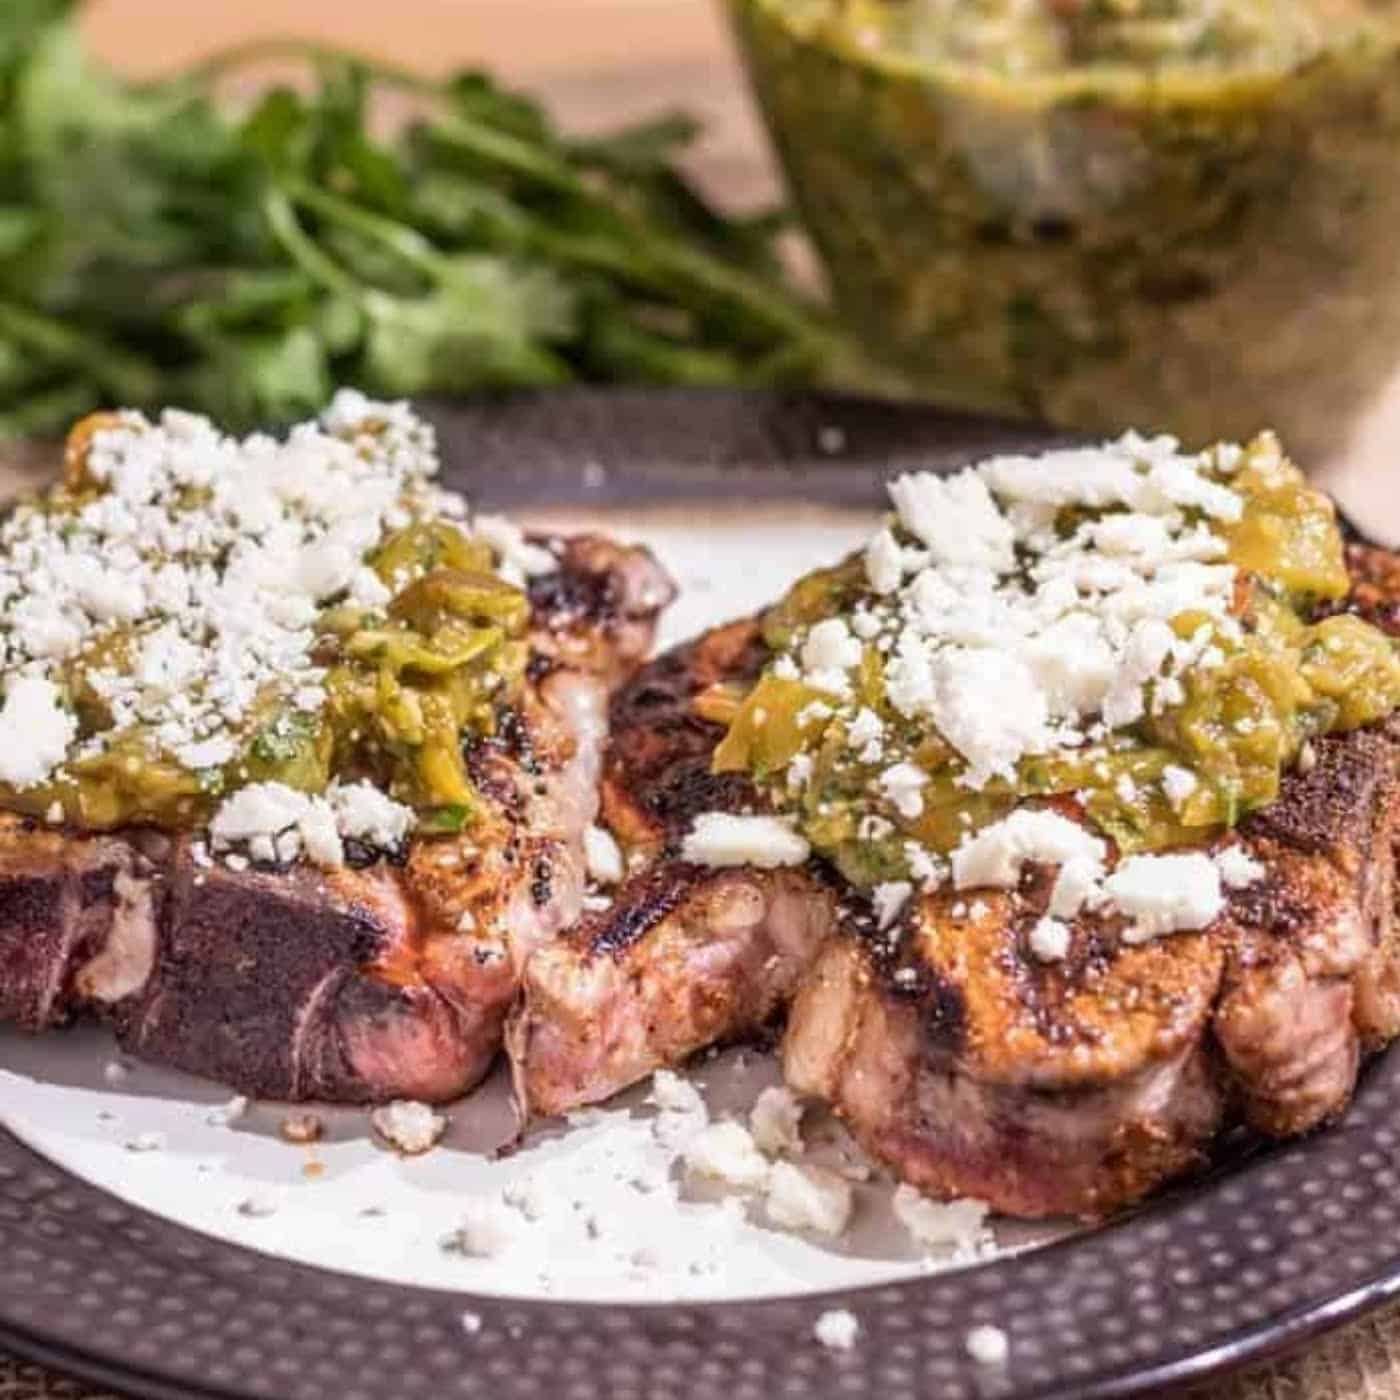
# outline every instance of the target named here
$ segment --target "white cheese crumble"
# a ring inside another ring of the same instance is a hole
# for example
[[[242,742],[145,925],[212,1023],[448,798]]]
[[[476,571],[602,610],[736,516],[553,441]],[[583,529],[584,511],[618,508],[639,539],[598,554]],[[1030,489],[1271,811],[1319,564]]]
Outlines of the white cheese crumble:
[[[1214,860],[1222,882],[1227,889],[1245,889],[1263,879],[1267,872],[1264,865],[1250,856],[1244,846],[1237,844],[1224,848],[1215,855]]]
[[[815,1166],[804,1166],[781,1160],[773,1165],[767,1182],[764,1206],[768,1220],[779,1228],[796,1231],[806,1231],[831,1237],[839,1236],[847,1229],[854,1207],[854,1197],[851,1185],[835,1172]]]
[[[77,716],[63,707],[61,691],[52,681],[35,675],[20,675],[12,678],[6,686],[3,706],[0,710],[0,781],[20,789],[36,786],[46,781],[64,758],[77,733]]]
[[[683,842],[681,856],[686,862],[713,867],[753,866],[766,869],[803,864],[810,856],[810,845],[786,819],[769,816],[735,816],[720,811],[698,814]]]
[[[982,476],[970,470],[946,477],[926,473],[906,474],[889,485],[889,494],[906,529],[928,547],[933,564],[1008,571],[1014,564],[1015,536],[1011,524],[998,507]]]
[[[371,1126],[377,1135],[396,1150],[407,1156],[423,1155],[436,1147],[445,1134],[450,1121],[426,1104],[416,1101],[400,1100],[375,1109],[370,1116]]]
[[[369,846],[384,850],[394,850],[403,844],[415,825],[416,816],[412,808],[393,800],[371,783],[361,781],[350,784],[333,783],[326,793],[326,800],[332,812],[338,832],[343,838],[359,840]]]
[[[1162,774],[1162,789],[1172,807],[1178,810],[1197,789],[1199,785],[1196,775],[1189,770],[1177,765],[1167,765]]]
[[[1002,1328],[991,1325],[980,1325],[970,1330],[964,1341],[968,1353],[980,1366],[1003,1366],[1008,1359],[1010,1352],[1009,1338]]]
[[[740,1190],[763,1190],[767,1184],[771,1167],[748,1130],[740,1123],[730,1120],[709,1123],[685,1143],[682,1154],[687,1170],[694,1176],[713,1179]]]
[[[703,1097],[693,1083],[673,1070],[656,1070],[652,1077],[651,1102],[664,1112],[694,1115],[707,1113]]]
[[[1263,868],[1234,846],[1213,859],[1203,852],[1127,856],[1110,874],[1104,875],[1105,843],[1073,822],[1051,811],[1020,809],[967,838],[952,857],[954,884],[960,889],[976,886],[1011,889],[1018,885],[1025,863],[1060,864],[1046,916],[1031,930],[1030,950],[1043,961],[1057,961],[1068,953],[1070,932],[1063,922],[1087,908],[1115,911],[1131,920],[1122,937],[1126,943],[1141,943],[1169,933],[1206,928],[1224,908],[1222,885],[1233,878],[1249,883],[1263,875]]]
[[[1065,960],[1071,945],[1071,931],[1068,925],[1059,920],[1047,916],[1040,919],[1032,928],[1028,940],[1030,950],[1039,961],[1048,963]]]
[[[894,1214],[915,1241],[926,1248],[952,1251],[956,1256],[965,1257],[977,1252],[989,1239],[986,1223],[990,1208],[986,1203],[972,1198],[963,1198],[949,1202],[941,1202],[929,1198],[905,1182],[896,1188],[892,1202]]]
[[[1015,888],[1026,863],[1061,865],[1073,861],[1084,862],[1078,869],[1100,870],[1108,851],[1105,842],[1069,819],[1049,810],[1020,809],[967,838],[952,855],[953,881],[959,890],[971,887]]]
[[[324,797],[305,794],[278,782],[250,784],[237,790],[220,805],[209,825],[210,844],[217,853],[242,848],[255,861],[289,863],[303,856],[322,867],[337,867],[345,862],[344,839],[353,839],[375,848],[391,851],[401,846],[417,820],[412,808],[395,802],[369,783],[333,784]]]
[[[475,1199],[467,1202],[459,1226],[441,1242],[445,1251],[479,1259],[494,1258],[506,1252],[515,1241],[518,1229],[506,1210],[496,1202],[485,1199]]]
[[[612,833],[600,826],[594,824],[585,829],[584,846],[586,866],[590,878],[600,885],[614,885],[621,882],[626,874],[622,852]]]
[[[860,664],[864,650],[859,640],[852,635],[845,621],[839,618],[831,618],[816,623],[809,631],[802,653],[802,663],[807,672],[843,672]]]
[[[760,1093],[750,1113],[749,1127],[755,1142],[761,1151],[771,1157],[800,1155],[803,1147],[800,1127],[804,1112],[802,1102],[785,1086],[769,1086]]]
[[[922,791],[928,782],[928,774],[910,762],[903,762],[891,766],[882,773],[879,780],[880,790],[899,814],[909,820],[915,820],[922,814],[924,805]]]
[[[1104,891],[1114,907],[1134,921],[1123,933],[1125,942],[1138,943],[1172,932],[1206,928],[1224,907],[1220,874],[1210,856],[1200,852],[1131,856],[1103,881]]]
[[[1088,904],[1099,897],[1099,878],[1102,872],[1102,866],[1097,858],[1089,856],[1076,856],[1069,859],[1061,867],[1052,888],[1048,910],[1049,917],[1062,920],[1074,918]]]
[[[853,1313],[845,1309],[833,1309],[823,1312],[817,1319],[813,1328],[813,1336],[825,1348],[836,1351],[848,1351],[854,1348],[861,1331],[859,1321]]]
[[[548,550],[528,542],[519,526],[505,517],[479,514],[474,520],[474,533],[492,547],[499,560],[498,571],[506,581],[522,587],[531,577],[546,575],[558,569],[558,561]]]
[[[245,1118],[250,1108],[250,1099],[243,1095],[236,1095],[225,1104],[210,1111],[206,1116],[206,1122],[209,1126],[225,1128],[234,1126]]]
[[[344,849],[332,807],[325,799],[311,796],[276,782],[252,784],[236,791],[222,803],[209,825],[210,840],[215,852],[245,847],[253,861],[290,862],[304,855],[322,866],[338,866],[344,862]]]
[[[897,920],[907,904],[913,892],[913,885],[905,880],[880,883],[874,887],[871,897],[876,919],[877,928],[881,930],[887,929]]]
[[[884,595],[892,593],[898,589],[903,579],[903,551],[890,530],[884,527],[872,538],[865,551],[865,563],[868,578],[872,588],[877,594]]]

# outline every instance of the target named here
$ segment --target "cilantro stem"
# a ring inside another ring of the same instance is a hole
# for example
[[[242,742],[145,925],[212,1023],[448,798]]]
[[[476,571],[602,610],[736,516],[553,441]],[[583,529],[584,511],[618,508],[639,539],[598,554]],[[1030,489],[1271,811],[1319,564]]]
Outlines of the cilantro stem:
[[[373,212],[303,181],[288,178],[279,184],[289,199],[340,225],[374,241],[391,251],[435,282],[442,280],[447,260],[431,241],[411,227]]]
[[[504,134],[453,117],[434,125],[433,137],[459,144],[477,156],[498,160],[516,174],[536,177],[554,188],[573,195],[616,224],[629,256],[618,257],[613,248],[578,239],[560,238],[553,245],[557,252],[623,277],[645,269],[648,263],[662,274],[685,283],[692,297],[702,300],[713,294],[724,298],[771,330],[800,337],[815,351],[843,344],[838,334],[796,298],[712,256],[653,229],[592,188],[565,165]]]
[[[320,248],[301,226],[292,200],[286,190],[276,185],[269,185],[262,197],[262,210],[269,228],[282,248],[304,272],[316,282],[330,290],[356,300],[361,298],[364,288]]]

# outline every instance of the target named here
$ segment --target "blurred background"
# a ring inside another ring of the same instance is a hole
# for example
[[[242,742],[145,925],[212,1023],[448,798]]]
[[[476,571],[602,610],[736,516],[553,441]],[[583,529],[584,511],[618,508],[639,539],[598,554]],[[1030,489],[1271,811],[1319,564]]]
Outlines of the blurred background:
[[[168,79],[213,50],[288,33],[370,54],[376,60],[437,78],[463,68],[484,68],[501,84],[518,87],[538,98],[571,139],[682,110],[699,119],[701,136],[672,153],[686,176],[723,211],[760,211],[783,196],[768,134],[747,86],[721,0],[90,0],[75,13],[82,38],[92,55],[132,79]],[[1400,379],[1385,394],[1368,396],[1358,423],[1350,413],[1344,434],[1325,414],[1307,415],[1308,427],[1316,432],[1304,455],[1330,485],[1372,523],[1393,514],[1390,470],[1400,439]],[[274,61],[240,64],[222,86],[246,106],[272,81],[295,77],[298,67]],[[389,130],[412,102],[391,84],[376,88],[373,96],[374,125]],[[750,359],[744,373],[753,382],[768,374],[771,358]],[[811,260],[796,254],[799,286],[814,287]],[[711,372],[707,363],[678,363],[678,375],[702,379]],[[585,377],[644,378],[623,369],[586,370]],[[832,377],[838,383],[860,382],[844,371]],[[882,234],[887,246],[898,246],[899,234]],[[805,369],[791,374],[789,382],[802,382]],[[1355,294],[1330,298],[1339,307]],[[1171,402],[1192,401],[1179,391]],[[1292,329],[1306,338],[1307,323]]]
[[[560,120],[577,129],[605,128],[682,105],[705,120],[705,134],[690,162],[702,181],[736,207],[750,207],[774,199],[778,185],[756,114],[750,103],[721,8],[714,0],[393,0],[300,0],[292,6],[281,0],[198,0],[92,0],[81,18],[84,31],[97,53],[135,74],[159,75],[230,44],[271,34],[312,35],[440,76],[462,66],[487,66],[504,81],[521,84],[544,98]]]

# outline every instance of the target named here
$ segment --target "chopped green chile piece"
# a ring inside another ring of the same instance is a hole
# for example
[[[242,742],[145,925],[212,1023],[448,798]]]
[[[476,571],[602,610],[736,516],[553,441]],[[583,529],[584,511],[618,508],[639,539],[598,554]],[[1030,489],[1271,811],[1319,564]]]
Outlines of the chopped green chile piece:
[[[470,808],[465,805],[449,805],[430,809],[424,812],[420,819],[420,830],[428,834],[457,834],[466,828],[470,818]]]
[[[243,756],[240,778],[245,782],[279,782],[300,791],[315,793],[323,791],[330,781],[335,734],[319,712],[313,714],[283,707],[256,731]]]
[[[370,563],[385,584],[393,588],[399,580],[444,567],[471,572],[489,573],[493,563],[490,549],[484,543],[472,540],[453,524],[437,520],[416,523],[394,533],[377,550]]]

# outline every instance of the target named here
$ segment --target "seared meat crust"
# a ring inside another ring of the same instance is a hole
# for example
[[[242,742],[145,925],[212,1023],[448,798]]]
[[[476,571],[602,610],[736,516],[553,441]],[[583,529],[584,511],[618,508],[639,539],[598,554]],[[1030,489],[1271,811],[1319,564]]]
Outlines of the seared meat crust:
[[[437,1102],[457,1097],[482,1078],[499,1048],[503,1024],[527,956],[578,916],[584,884],[583,832],[596,815],[609,685],[635,668],[650,645],[657,615],[672,594],[670,582],[646,552],[588,539],[547,541],[561,562],[560,572],[533,581],[534,648],[547,664],[537,668],[520,712],[496,739],[474,743],[467,757],[487,810],[461,838],[411,841],[402,859],[325,871],[306,866],[241,870],[199,859],[189,838],[139,831],[100,836],[49,830],[15,817],[0,818],[0,1017],[36,1032],[89,1012],[109,1020],[130,1053],[214,1078],[258,1097],[363,1102],[405,1097]]]
[[[631,875],[607,910],[585,915],[576,926],[533,956],[525,967],[520,1001],[506,1036],[522,1114],[557,1114],[604,1099],[661,1067],[679,1064],[703,1047],[759,1034],[783,1010],[817,951],[835,926],[838,893],[834,882],[817,870],[704,869],[680,861],[678,849],[697,812],[755,810],[761,799],[745,778],[710,773],[711,754],[725,729],[695,713],[694,698],[717,681],[745,683],[754,679],[766,656],[755,623],[743,622],[718,629],[652,662],[613,701],[610,746],[603,779],[603,818],[630,852]]]

